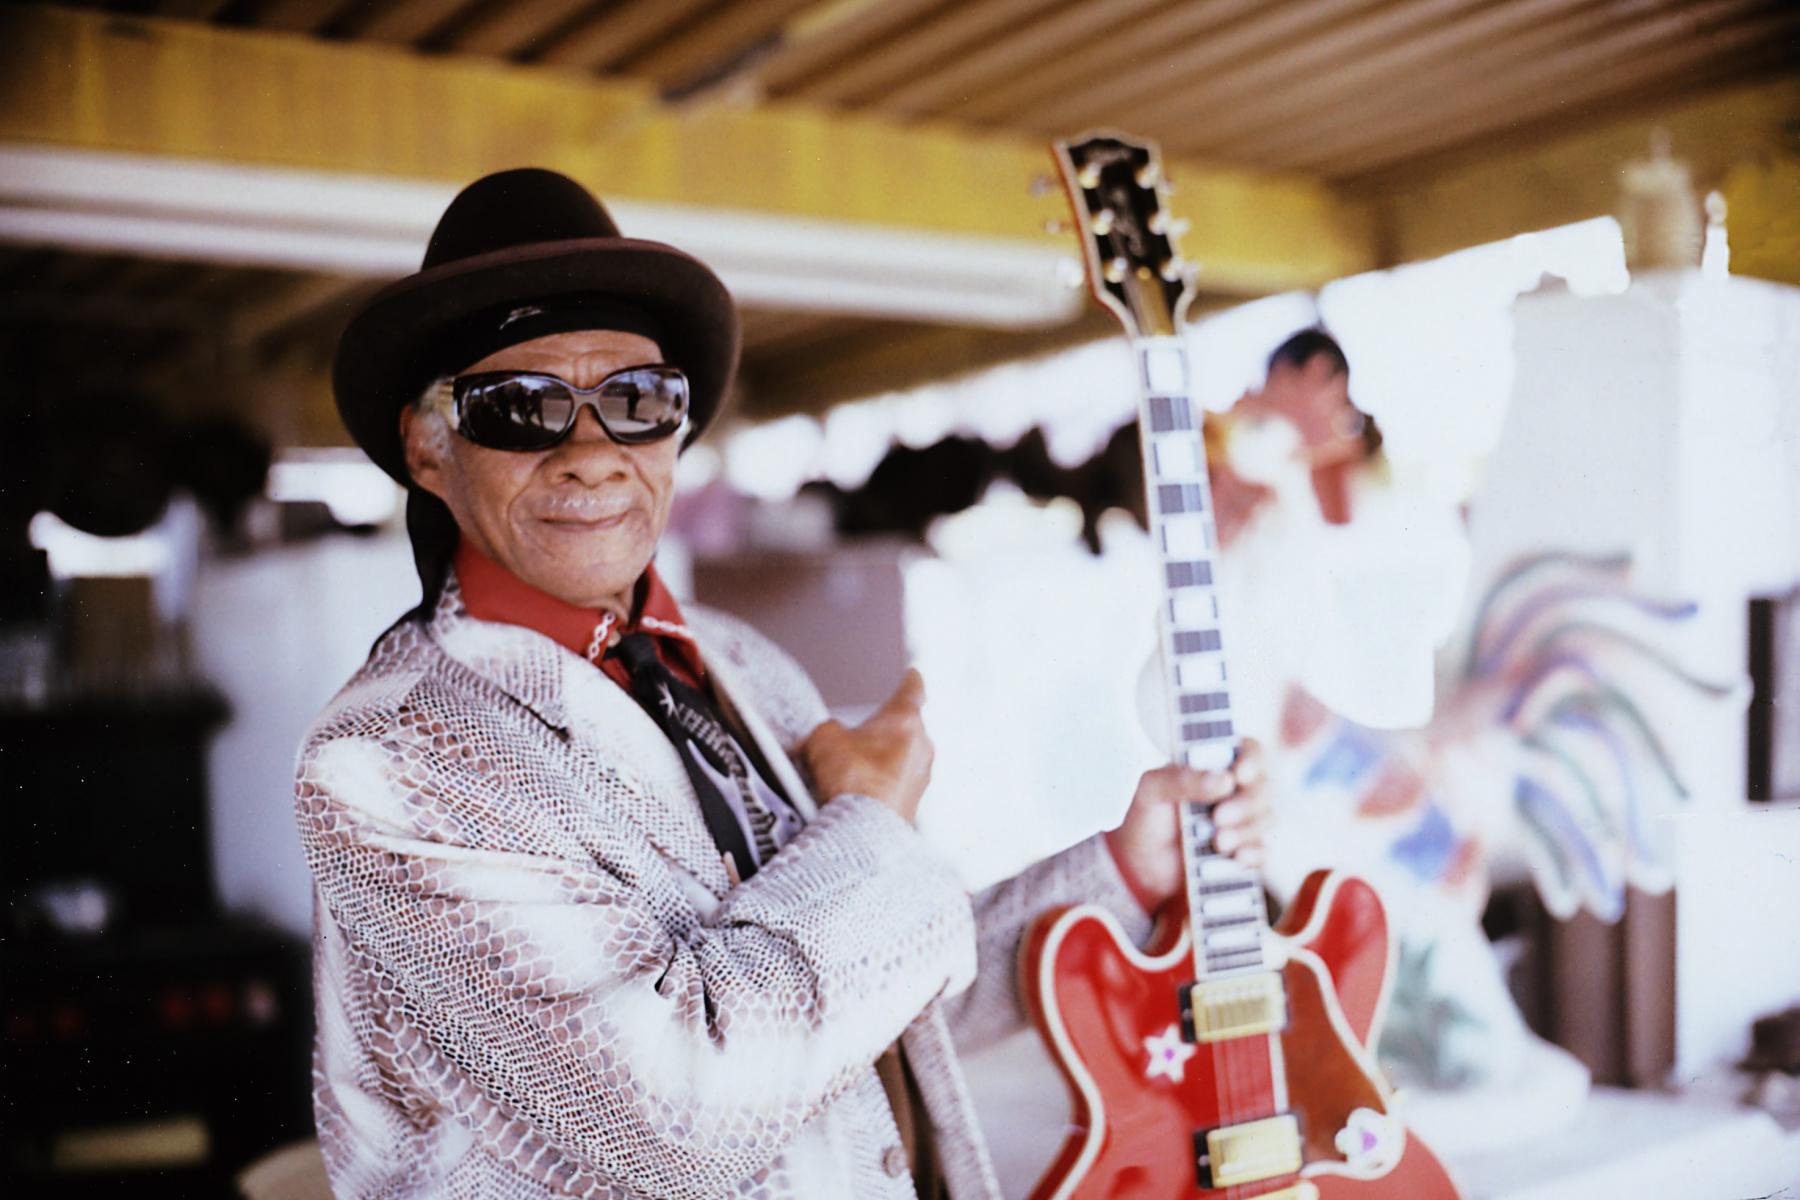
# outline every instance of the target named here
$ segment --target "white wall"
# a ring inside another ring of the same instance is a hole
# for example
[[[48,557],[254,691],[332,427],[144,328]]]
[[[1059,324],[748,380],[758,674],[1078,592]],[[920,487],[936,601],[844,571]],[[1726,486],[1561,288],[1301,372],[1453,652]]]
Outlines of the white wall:
[[[364,659],[375,637],[418,599],[418,584],[406,540],[397,533],[367,539],[345,535],[201,564],[190,618],[199,670],[226,694],[233,716],[212,742],[209,762],[216,889],[227,909],[258,915],[302,936],[311,933],[310,880],[299,846],[292,813],[294,760],[298,746],[312,719]]]
[[[1684,661],[1714,681],[1741,681],[1745,669],[1747,601],[1800,583],[1800,290],[1736,278],[1712,279],[1682,272],[1651,276],[1617,296],[1537,295],[1520,300],[1517,315],[1517,374],[1504,434],[1488,467],[1471,526],[1480,580],[1515,554],[1546,546],[1633,553],[1643,584],[1667,597],[1698,600],[1699,615],[1671,634]],[[1750,806],[1745,799],[1745,728],[1742,706],[1725,705],[1694,725],[1664,731],[1694,791],[1677,827],[1677,1072],[1688,1076],[1742,1055],[1753,1018],[1800,1001],[1800,810]]]

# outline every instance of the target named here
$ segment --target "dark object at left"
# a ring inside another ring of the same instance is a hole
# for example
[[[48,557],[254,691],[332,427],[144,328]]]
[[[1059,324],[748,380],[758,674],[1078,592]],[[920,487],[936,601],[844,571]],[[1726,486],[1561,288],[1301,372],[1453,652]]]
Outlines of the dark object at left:
[[[205,764],[207,743],[227,712],[214,693],[193,689],[154,696],[70,698],[47,706],[0,708],[0,763],[4,763],[12,831],[0,843],[9,914],[0,959],[0,1195],[235,1197],[234,1174],[264,1151],[310,1133],[308,957],[303,940],[221,912],[214,897]]]

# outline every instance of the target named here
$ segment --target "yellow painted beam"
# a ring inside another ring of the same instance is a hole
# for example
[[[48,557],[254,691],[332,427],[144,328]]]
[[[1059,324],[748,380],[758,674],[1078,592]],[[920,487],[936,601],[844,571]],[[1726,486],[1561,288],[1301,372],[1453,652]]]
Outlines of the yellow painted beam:
[[[1800,153],[1742,162],[1729,171],[1719,187],[1728,205],[1726,219],[1732,272],[1800,286]]]
[[[1384,258],[1395,263],[1424,259],[1520,233],[1616,212],[1622,166],[1648,156],[1654,130],[1667,131],[1673,156],[1689,164],[1700,196],[1715,187],[1726,192],[1734,271],[1800,284],[1800,242],[1793,214],[1800,209],[1800,143],[1800,78],[1786,78],[1741,86],[1664,106],[1535,145],[1487,156],[1448,168],[1385,178],[1365,193],[1384,213]]]
[[[1050,168],[1046,149],[1034,140],[783,103],[746,107],[720,103],[672,111],[642,83],[481,59],[422,55],[407,49],[34,5],[0,7],[0,140],[368,175],[464,182],[494,169],[531,164],[562,170],[606,196],[958,233],[1043,240],[1045,219],[1060,216],[1061,197],[1031,197],[1028,182]],[[1171,206],[1194,223],[1183,249],[1202,266],[1202,286],[1214,293],[1252,295],[1317,284],[1373,266],[1374,227],[1367,208],[1306,177],[1177,163],[1170,170],[1180,189]]]

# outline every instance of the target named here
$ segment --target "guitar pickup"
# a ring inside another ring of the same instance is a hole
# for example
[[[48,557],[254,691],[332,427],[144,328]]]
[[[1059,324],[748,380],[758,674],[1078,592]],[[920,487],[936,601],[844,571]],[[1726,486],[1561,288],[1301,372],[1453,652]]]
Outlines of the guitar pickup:
[[[1286,1026],[1287,1018],[1284,989],[1280,972],[1268,971],[1251,975],[1213,980],[1201,980],[1183,986],[1179,992],[1179,1008],[1183,1038],[1190,1042],[1206,1043],[1279,1031]]]
[[[1197,1180],[1202,1189],[1221,1189],[1297,1173],[1303,1164],[1301,1135],[1297,1118],[1291,1112],[1232,1126],[1223,1126],[1194,1134]]]

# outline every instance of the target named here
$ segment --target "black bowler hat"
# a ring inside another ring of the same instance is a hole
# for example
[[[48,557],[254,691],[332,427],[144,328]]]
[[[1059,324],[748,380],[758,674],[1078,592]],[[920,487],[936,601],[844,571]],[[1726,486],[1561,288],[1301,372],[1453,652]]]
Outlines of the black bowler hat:
[[[690,379],[690,438],[698,435],[716,414],[733,377],[739,350],[739,323],[733,300],[715,274],[697,259],[663,243],[622,237],[601,203],[581,185],[557,172],[529,167],[490,174],[464,188],[447,208],[430,238],[420,271],[381,290],[353,315],[338,344],[332,382],[339,412],[352,437],[392,478],[409,484],[398,426],[399,411],[438,376],[454,373],[501,347],[548,333],[583,328],[618,328],[654,337],[666,361],[680,367]]]

